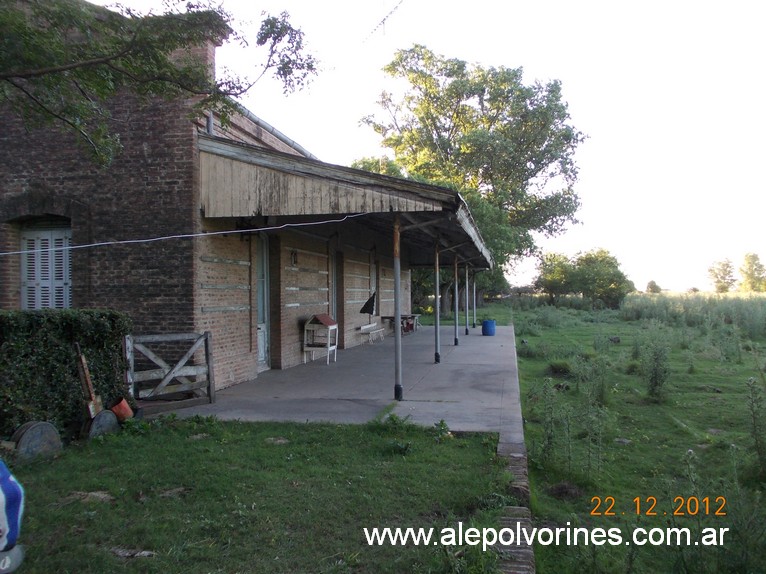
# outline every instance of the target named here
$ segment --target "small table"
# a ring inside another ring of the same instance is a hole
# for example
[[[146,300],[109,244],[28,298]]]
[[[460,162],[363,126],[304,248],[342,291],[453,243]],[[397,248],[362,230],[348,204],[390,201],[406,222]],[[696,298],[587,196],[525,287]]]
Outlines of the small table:
[[[419,320],[420,314],[401,314],[401,330],[402,334],[406,334],[417,331],[420,326]],[[381,316],[381,320],[389,321],[393,323],[396,317],[392,316]]]

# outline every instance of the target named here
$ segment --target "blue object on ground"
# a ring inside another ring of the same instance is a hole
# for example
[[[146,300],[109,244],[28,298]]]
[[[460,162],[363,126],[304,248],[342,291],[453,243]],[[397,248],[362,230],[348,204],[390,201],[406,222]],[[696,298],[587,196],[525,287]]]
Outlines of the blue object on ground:
[[[24,492],[22,487],[10,472],[4,462],[0,459],[0,552],[10,551],[15,546],[19,536],[24,508]]]

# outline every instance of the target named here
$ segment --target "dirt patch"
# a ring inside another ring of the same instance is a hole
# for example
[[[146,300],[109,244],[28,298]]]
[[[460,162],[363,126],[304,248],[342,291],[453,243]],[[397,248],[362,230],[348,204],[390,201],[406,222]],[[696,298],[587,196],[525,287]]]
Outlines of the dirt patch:
[[[548,494],[553,497],[559,500],[573,500],[581,497],[583,494],[582,490],[577,486],[571,483],[565,481],[554,485],[548,488]]]

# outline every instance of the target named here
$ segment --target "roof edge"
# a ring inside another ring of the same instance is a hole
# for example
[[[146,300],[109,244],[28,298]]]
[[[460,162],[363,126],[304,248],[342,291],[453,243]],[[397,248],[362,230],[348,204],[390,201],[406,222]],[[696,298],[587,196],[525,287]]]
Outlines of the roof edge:
[[[305,157],[311,159],[319,161],[317,157],[295,141],[264,120],[257,116],[252,112],[241,104],[237,102],[235,102],[239,112],[246,118],[254,123],[259,127],[272,135],[280,141],[284,143]]]

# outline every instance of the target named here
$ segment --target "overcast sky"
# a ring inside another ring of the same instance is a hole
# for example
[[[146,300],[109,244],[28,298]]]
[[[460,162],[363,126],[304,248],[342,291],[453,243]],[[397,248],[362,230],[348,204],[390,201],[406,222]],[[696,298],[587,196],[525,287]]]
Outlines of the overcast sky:
[[[522,1],[368,0],[222,0],[225,7],[240,21],[247,37],[253,39],[263,10],[274,15],[287,10],[292,24],[304,30],[307,46],[321,62],[321,73],[305,91],[284,97],[279,86],[268,79],[259,82],[243,101],[249,109],[326,162],[347,165],[359,157],[382,154],[376,133],[359,123],[360,117],[380,111],[376,103],[381,91],[392,85],[380,69],[392,59],[394,52],[420,42],[436,53],[487,66],[524,67],[526,82],[560,79],[573,124],[589,137],[575,155],[581,173],[577,189],[584,205],[578,215],[582,223],[557,239],[540,242],[545,250],[572,254],[600,247],[608,249],[640,290],[651,280],[668,289],[712,288],[706,271],[713,262],[729,257],[738,269],[746,252],[755,252],[766,262],[763,228],[766,217],[763,176],[766,124],[764,105],[765,12],[757,1],[632,1],[548,0]],[[256,75],[252,64],[263,60],[256,48],[231,44],[218,50],[218,62],[243,75]],[[508,278],[521,285],[530,279],[523,266]],[[126,5],[148,5],[140,0],[125,0]]]

